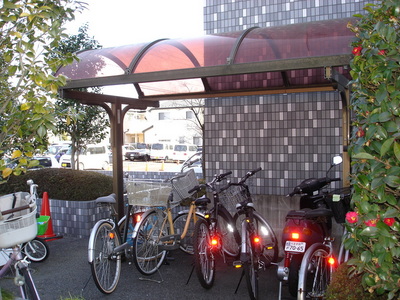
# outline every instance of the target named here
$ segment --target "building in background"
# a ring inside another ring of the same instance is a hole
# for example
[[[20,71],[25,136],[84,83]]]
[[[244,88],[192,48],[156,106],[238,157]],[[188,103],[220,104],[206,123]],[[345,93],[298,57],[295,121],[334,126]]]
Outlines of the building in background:
[[[204,107],[204,101],[200,100],[187,100],[183,101],[160,101],[160,108],[150,108],[144,111],[136,111],[132,110],[127,113],[124,120],[124,144],[141,143],[151,144],[161,142],[187,144],[202,145],[203,140],[202,138],[203,134],[200,124],[204,122],[204,117],[203,113]]]
[[[269,221],[278,236],[281,236],[287,211],[299,208],[299,200],[286,197],[296,185],[306,178],[323,177],[330,164],[331,158],[335,155],[343,153],[342,121],[342,102],[339,92],[333,92],[315,92],[237,97],[219,98],[215,101],[208,98],[205,102],[205,116],[204,155],[206,178],[222,172],[233,171],[233,176],[239,178],[252,169],[262,167],[263,171],[257,174],[251,182],[251,189],[255,197],[256,207]],[[299,23],[351,17],[355,14],[364,13],[363,6],[374,1],[366,0],[206,0],[204,10],[204,25],[207,35],[246,30],[252,27],[294,26]],[[336,173],[331,175],[335,177],[343,177],[340,168],[335,168]],[[340,182],[333,187],[340,187]]]
[[[306,178],[324,176],[332,156],[342,153],[342,106],[339,92],[314,92],[312,93],[301,93],[222,98],[217,101],[206,101],[205,116],[205,157],[207,174],[211,175],[221,171],[234,170],[237,177],[243,175],[247,170],[261,166],[264,170],[262,176],[257,176],[257,194],[270,195],[286,195],[300,181]],[[206,0],[204,11],[204,26],[207,34],[215,34],[236,31],[243,31],[252,27],[270,27],[325,20],[351,17],[355,14],[364,12],[363,8],[371,0],[215,0]],[[342,176],[339,170],[337,175]]]

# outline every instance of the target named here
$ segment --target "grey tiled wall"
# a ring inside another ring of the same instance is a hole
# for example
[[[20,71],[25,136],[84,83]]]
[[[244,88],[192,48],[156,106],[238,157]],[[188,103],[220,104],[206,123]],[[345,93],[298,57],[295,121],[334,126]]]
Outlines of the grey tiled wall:
[[[257,194],[285,195],[301,180],[315,176],[322,177],[330,166],[331,156],[342,153],[342,137],[341,102],[339,94],[335,92],[315,92],[304,94],[269,95],[246,98],[226,98],[215,101],[209,101],[206,110],[206,168],[207,176],[217,173],[234,170],[234,177],[241,177],[249,170],[262,167],[263,171],[255,176],[253,180],[253,192]],[[336,175],[340,177],[340,169],[335,169]]]

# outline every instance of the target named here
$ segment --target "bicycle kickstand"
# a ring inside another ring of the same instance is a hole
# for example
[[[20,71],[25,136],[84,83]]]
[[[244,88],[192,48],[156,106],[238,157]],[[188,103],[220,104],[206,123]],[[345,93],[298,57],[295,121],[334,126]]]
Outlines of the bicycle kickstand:
[[[161,279],[159,280],[147,278],[141,277],[139,277],[139,280],[145,281],[149,281],[157,283],[159,283],[159,284],[163,282],[164,281],[161,273],[159,269],[157,269],[157,273],[158,273]]]
[[[192,264],[192,268],[190,272],[189,276],[187,280],[186,285],[188,285],[194,271],[195,267],[195,265],[193,261]]]
[[[244,276],[245,271],[244,270],[243,268],[242,271],[242,272],[238,283],[236,288],[235,293],[236,294],[238,290],[242,280]]]

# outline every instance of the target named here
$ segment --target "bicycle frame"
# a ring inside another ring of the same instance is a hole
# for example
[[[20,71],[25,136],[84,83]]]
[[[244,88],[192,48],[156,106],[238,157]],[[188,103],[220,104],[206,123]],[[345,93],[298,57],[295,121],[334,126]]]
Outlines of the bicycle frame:
[[[175,230],[173,222],[172,211],[171,207],[163,208],[158,207],[154,207],[149,209],[144,212],[140,221],[136,223],[135,227],[133,231],[132,238],[135,239],[139,233],[139,229],[142,223],[146,218],[149,214],[156,212],[156,213],[162,211],[164,215],[163,220],[161,227],[160,233],[162,232],[168,221],[170,231],[169,234],[171,235],[175,235]],[[180,239],[184,239],[188,231],[192,218],[195,224],[198,218],[196,210],[196,206],[194,201],[191,201],[188,213],[188,217],[185,224],[184,229],[182,233],[179,237]],[[158,237],[161,238],[161,236]]]

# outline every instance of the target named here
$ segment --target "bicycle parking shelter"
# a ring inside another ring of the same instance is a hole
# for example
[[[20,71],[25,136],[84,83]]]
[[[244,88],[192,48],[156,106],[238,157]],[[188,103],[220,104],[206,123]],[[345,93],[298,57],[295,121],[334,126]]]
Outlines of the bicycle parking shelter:
[[[123,159],[122,155],[123,135],[123,118],[130,109],[144,110],[148,107],[159,107],[159,101],[202,98],[213,98],[258,95],[324,91],[339,91],[342,100],[343,164],[343,178],[348,178],[350,162],[347,152],[350,131],[349,116],[349,64],[352,57],[350,44],[355,35],[347,27],[349,22],[356,23],[356,18],[347,18],[264,28],[253,27],[243,31],[224,33],[189,39],[162,39],[147,43],[92,50],[86,50],[76,53],[80,60],[70,65],[59,68],[55,75],[63,74],[68,77],[67,84],[59,90],[61,97],[76,100],[84,104],[101,106],[106,110],[110,118],[113,159],[113,169],[114,191],[118,198],[118,216],[123,217]],[[133,85],[137,97],[125,97],[85,92],[78,90],[85,88],[111,86],[116,85]]]

